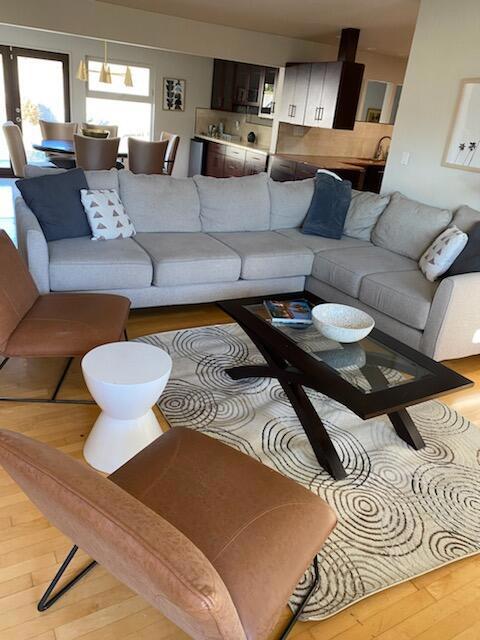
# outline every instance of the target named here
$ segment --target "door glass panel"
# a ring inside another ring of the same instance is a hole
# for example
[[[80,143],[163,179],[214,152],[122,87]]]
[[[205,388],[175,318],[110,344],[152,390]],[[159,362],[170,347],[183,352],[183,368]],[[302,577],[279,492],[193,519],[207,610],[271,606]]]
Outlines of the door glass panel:
[[[6,105],[6,95],[4,78],[3,57],[0,53],[0,120],[3,124],[7,120]],[[0,169],[8,169],[10,166],[9,154],[4,135],[3,136],[3,131],[0,131]]]
[[[44,156],[41,152],[36,151],[32,148],[32,144],[41,141],[41,135],[39,123],[39,119],[60,122],[65,122],[65,106],[63,65],[61,61],[22,56],[18,56],[17,61],[23,137],[28,160],[42,160]]]

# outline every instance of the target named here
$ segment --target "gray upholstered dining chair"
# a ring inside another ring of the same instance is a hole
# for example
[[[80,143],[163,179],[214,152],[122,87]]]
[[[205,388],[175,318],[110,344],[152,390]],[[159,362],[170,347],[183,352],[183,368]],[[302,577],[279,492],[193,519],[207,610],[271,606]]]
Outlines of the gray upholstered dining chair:
[[[0,463],[53,525],[73,540],[74,545],[38,604],[39,612],[48,609],[98,563],[164,614],[195,640],[267,640],[292,592],[336,524],[335,514],[324,501],[300,485],[233,448],[197,431],[176,427],[167,431],[107,478],[57,449],[12,431],[0,429]],[[56,587],[80,546],[93,560],[55,592]],[[319,583],[318,563],[308,577],[303,600],[281,637],[285,638]]]
[[[160,141],[168,141],[167,151],[165,155],[164,172],[168,175],[172,174],[177,153],[180,140],[180,136],[176,134],[170,133],[163,130],[160,135]]]
[[[75,133],[77,132],[78,124],[73,122],[56,122],[43,120],[39,120],[42,138],[50,140],[68,140],[72,141]]]
[[[74,134],[74,144],[76,160],[76,165],[86,170],[101,170],[115,168],[117,164],[118,146],[119,148],[120,138],[112,138],[100,139]]]
[[[128,138],[128,159],[130,171],[137,174],[160,174],[164,173],[165,156],[167,151],[168,141],[147,141],[134,138]]]
[[[27,163],[27,159],[22,134],[20,127],[11,121],[7,121],[2,126],[10,157],[13,172],[16,177],[24,177],[24,168]]]

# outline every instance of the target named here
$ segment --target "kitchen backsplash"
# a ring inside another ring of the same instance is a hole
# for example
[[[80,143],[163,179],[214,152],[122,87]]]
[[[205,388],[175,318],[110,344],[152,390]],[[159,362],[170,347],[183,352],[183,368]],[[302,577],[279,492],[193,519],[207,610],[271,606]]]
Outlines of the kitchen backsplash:
[[[256,136],[256,144],[260,147],[269,149],[270,145],[272,130],[271,126],[258,124],[253,124],[247,121],[247,116],[243,114],[212,110],[201,108],[196,108],[196,114],[195,133],[207,135],[209,125],[217,125],[223,123],[225,133],[235,136],[239,134],[241,143],[247,142],[247,137],[249,132],[253,131]],[[239,127],[237,131],[235,123],[239,122]]]
[[[392,136],[393,125],[361,122],[357,121],[353,130],[336,130],[302,127],[281,123],[279,130],[276,152],[289,154],[373,158],[379,139],[384,136]]]

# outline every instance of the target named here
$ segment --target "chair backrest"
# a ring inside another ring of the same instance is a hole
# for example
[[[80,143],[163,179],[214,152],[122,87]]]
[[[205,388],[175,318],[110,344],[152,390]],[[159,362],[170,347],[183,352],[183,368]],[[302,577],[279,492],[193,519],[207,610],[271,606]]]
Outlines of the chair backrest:
[[[82,129],[104,130],[109,132],[109,138],[118,137],[118,125],[109,125],[97,124],[87,123],[83,122],[82,125]]]
[[[58,122],[39,120],[42,138],[52,140],[73,140],[73,135],[77,132],[78,124],[71,122]]]
[[[12,431],[0,430],[0,463],[50,521],[102,566],[164,613],[192,637],[203,640],[245,640],[245,634],[226,586],[213,566],[199,549],[182,533],[167,521],[108,479],[101,476],[86,465],[47,445]]]
[[[13,172],[16,177],[24,177],[24,168],[27,163],[27,159],[21,130],[18,125],[17,125],[11,121],[8,121],[3,124],[3,130],[9,152]]]
[[[20,255],[6,232],[3,229],[0,233],[0,353],[4,353],[5,348],[9,338],[22,319],[40,295],[31,276],[23,259]]]
[[[173,170],[178,148],[180,140],[180,136],[179,135],[163,131],[162,131],[160,135],[160,140],[163,141],[165,140],[168,141],[168,145],[166,154],[165,159],[165,173],[171,175]]]
[[[102,170],[115,168],[120,140],[118,137],[114,138],[98,139],[74,134],[74,142],[76,161],[76,165],[86,170]]]
[[[164,161],[168,145],[168,141],[156,141],[152,142],[133,138],[128,138],[128,161],[130,171],[137,174],[160,174],[164,173]]]

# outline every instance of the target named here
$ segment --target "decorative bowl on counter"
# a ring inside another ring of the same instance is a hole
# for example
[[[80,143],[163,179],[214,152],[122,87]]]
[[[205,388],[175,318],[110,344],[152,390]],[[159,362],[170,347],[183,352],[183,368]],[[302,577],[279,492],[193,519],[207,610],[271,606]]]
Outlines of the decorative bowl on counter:
[[[366,337],[374,327],[375,322],[371,316],[360,310],[346,305],[331,303],[324,303],[316,306],[312,309],[312,318],[315,328],[327,338],[342,343],[350,343],[358,341]]]

